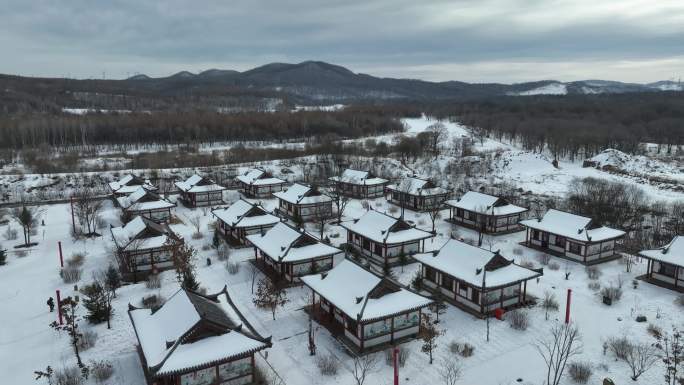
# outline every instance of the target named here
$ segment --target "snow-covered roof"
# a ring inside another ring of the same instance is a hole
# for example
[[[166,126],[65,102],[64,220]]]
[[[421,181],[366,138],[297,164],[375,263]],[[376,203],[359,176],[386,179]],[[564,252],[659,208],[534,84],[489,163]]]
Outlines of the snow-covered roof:
[[[294,262],[338,254],[341,250],[326,244],[306,232],[295,229],[284,223],[280,222],[266,232],[263,236],[259,234],[252,234],[247,236],[247,239],[255,246],[274,260],[280,262]]]
[[[679,235],[674,237],[670,243],[660,248],[649,250],[643,250],[639,252],[639,255],[644,256],[643,257],[678,266],[684,267],[684,236]]]
[[[192,193],[212,192],[225,190],[225,187],[218,185],[208,178],[200,176],[196,174],[190,177],[186,180],[181,182],[176,182],[175,185],[182,191]]]
[[[447,201],[446,204],[450,206],[482,214],[498,216],[503,215],[507,215],[521,213],[527,211],[527,209],[522,207],[511,204],[502,198],[478,192],[470,191],[463,195],[460,199]]]
[[[487,266],[485,288],[494,288],[509,285],[518,282],[535,278],[542,275],[541,273],[518,265],[496,253],[454,239],[450,239],[437,251],[426,253],[417,254],[413,257],[420,262],[435,269],[475,286],[482,287],[483,275],[483,269]]]
[[[223,361],[270,347],[270,337],[266,339],[260,336],[244,318],[231,301],[226,288],[216,295],[202,295],[182,290],[177,291],[161,308],[154,312],[148,309],[138,309],[129,305],[129,314],[149,370],[156,377],[172,374],[197,368],[206,365]],[[189,336],[202,331],[208,324],[212,333],[191,343],[186,342]],[[226,311],[226,307],[230,307],[232,311]]]
[[[176,205],[162,198],[158,194],[148,191],[141,187],[138,187],[134,192],[127,196],[122,196],[116,198],[120,206],[126,210],[133,211],[140,211],[160,209],[173,207]]]
[[[267,174],[264,170],[256,169],[251,169],[242,174],[237,176],[236,179],[241,182],[246,184],[253,185],[263,185],[282,184],[287,183],[279,178],[272,177]]]
[[[589,218],[557,210],[549,209],[540,220],[534,219],[520,221],[521,224],[530,228],[547,232],[563,236],[568,238],[585,242],[596,242],[620,237],[624,235],[625,231],[609,228],[604,226],[595,228],[590,228],[592,220]]]
[[[341,226],[348,230],[379,243],[393,244],[410,242],[429,238],[433,235],[428,232],[411,226],[403,220],[379,212],[374,210],[369,210],[361,217],[351,222],[342,223]]]
[[[406,193],[412,195],[425,196],[445,194],[448,192],[446,189],[434,186],[429,180],[420,178],[413,176],[415,177],[407,177],[397,184],[388,185],[387,189]]]
[[[148,180],[143,180],[135,175],[128,174],[117,181],[113,181],[108,183],[109,186],[112,192],[119,194],[129,194],[135,192],[140,186],[148,190],[156,190],[156,187],[151,184]]]
[[[279,223],[281,219],[269,213],[265,209],[259,205],[253,204],[247,201],[241,199],[233,203],[230,207],[213,210],[212,213],[220,220],[232,227],[243,227],[262,226]]]
[[[332,200],[330,197],[319,192],[317,193],[312,187],[296,183],[295,183],[285,191],[282,191],[273,193],[274,196],[287,202],[295,204],[311,204],[323,202],[328,202]]]
[[[345,169],[340,176],[334,176],[328,179],[333,181],[353,184],[366,185],[375,185],[384,184],[388,182],[386,179],[371,176],[369,172],[350,169]]]
[[[431,304],[431,300],[410,291],[388,280],[381,278],[348,260],[344,260],[331,270],[325,273],[301,277],[302,282],[350,317],[359,321],[368,321],[387,317],[397,314],[422,308]]]
[[[170,242],[176,243],[180,241],[175,233],[166,225],[156,223],[143,217],[137,216],[123,226],[117,227],[112,227],[110,230],[114,241],[117,248],[125,250],[140,250],[158,248]]]

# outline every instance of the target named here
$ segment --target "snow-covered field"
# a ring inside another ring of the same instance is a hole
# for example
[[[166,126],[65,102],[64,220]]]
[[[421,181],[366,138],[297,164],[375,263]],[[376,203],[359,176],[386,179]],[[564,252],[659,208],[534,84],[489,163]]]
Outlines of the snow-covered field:
[[[59,276],[57,242],[61,240],[66,258],[76,251],[87,253],[81,285],[88,283],[92,273],[105,268],[112,260],[113,244],[107,228],[120,224],[117,210],[108,203],[103,215],[105,225],[102,238],[74,241],[70,237],[70,216],[67,204],[46,205],[45,225],[39,227],[35,239],[40,243],[22,256],[12,247],[20,242],[0,239],[0,243],[9,250],[8,264],[0,267],[0,384],[35,384],[33,372],[47,366],[60,367],[74,362],[67,336],[53,331],[47,325],[55,319],[56,313],[49,313],[45,301],[59,288],[64,296],[75,295],[74,286],[63,284]],[[604,376],[613,378],[616,384],[659,384],[662,378],[662,367],[656,366],[635,382],[631,381],[627,365],[603,353],[603,343],[607,337],[626,335],[637,340],[654,341],[645,331],[649,322],[668,330],[674,324],[683,327],[682,308],[675,305],[676,293],[641,282],[636,289],[631,288],[633,278],[646,272],[646,261],[639,261],[630,273],[617,261],[601,265],[601,286],[623,281],[625,293],[621,301],[609,307],[602,304],[597,293],[588,287],[590,281],[581,265],[553,258],[560,266],[559,270],[546,269],[541,281],[528,283],[528,292],[541,298],[546,290],[554,292],[563,308],[567,289],[573,289],[572,318],[581,331],[584,348],[579,360],[591,362],[594,372],[590,384],[599,383]],[[252,304],[251,281],[247,261],[254,253],[251,249],[232,250],[230,259],[243,267],[233,276],[217,258],[214,249],[203,250],[211,242],[210,213],[202,217],[203,239],[191,239],[193,231],[187,220],[191,210],[179,206],[174,213],[188,224],[178,224],[171,227],[198,250],[197,266],[199,283],[211,293],[227,285],[242,311],[264,335],[273,335],[274,345],[268,354],[268,361],[287,384],[352,384],[352,360],[324,328],[318,328],[316,340],[319,355],[332,354],[342,366],[335,377],[322,376],[307,349],[307,316],[302,310],[307,292],[301,288],[288,289],[289,303],[277,312],[277,320],[273,321],[268,311],[258,309]],[[463,369],[462,384],[510,384],[521,378],[525,383],[541,385],[544,375],[544,364],[534,345],[563,314],[558,311],[546,322],[542,308],[530,308],[531,326],[527,331],[515,331],[505,322],[492,320],[489,343],[485,340],[486,323],[450,306],[440,318],[439,326],[445,333],[438,341],[438,358],[458,359]],[[488,139],[475,146],[476,151],[499,152],[492,172],[485,180],[510,182],[532,193],[564,195],[574,177],[592,176],[638,184],[655,200],[683,200],[684,195],[622,175],[613,174],[594,168],[582,168],[581,162],[560,161],[559,168],[552,167],[549,157],[520,150],[513,145]],[[112,330],[107,330],[105,325],[92,326],[99,336],[96,346],[83,353],[84,361],[107,359],[114,364],[116,371],[109,384],[143,385],[144,380],[135,348],[136,340],[126,312],[128,303],[138,304],[143,296],[158,292],[167,299],[178,287],[173,272],[164,272],[162,289],[147,289],[143,283],[123,287],[117,293]],[[404,345],[411,351],[407,364],[400,371],[401,384],[439,384],[438,363],[430,365],[417,340]],[[489,238],[484,246],[500,251],[506,257],[535,262],[538,252],[519,245],[524,232]],[[426,249],[437,249],[452,235],[475,239],[474,232],[437,220],[437,237],[426,244]],[[383,356],[366,384],[392,384],[392,369],[385,364]],[[474,356],[465,359],[453,354],[447,348],[452,341],[467,342],[475,347]],[[408,135],[417,135],[435,121],[423,119],[405,119]],[[431,227],[428,215],[407,211],[407,218],[426,230]],[[350,220],[364,214],[361,201],[352,200],[343,219]],[[402,283],[409,282],[418,266],[414,264],[394,269]],[[347,237],[341,227],[329,225],[325,231],[335,245]],[[468,135],[468,130],[456,123],[446,123],[450,139]],[[391,205],[381,198],[370,202],[376,210],[389,210]],[[25,175],[25,180],[38,184],[47,182],[40,176]],[[430,162],[441,168],[450,161],[447,156]],[[634,322],[637,315],[647,315],[648,323]],[[269,209],[275,208],[275,200],[261,201]],[[392,141],[396,135],[384,135],[374,139]],[[236,200],[237,193],[226,192],[226,200]],[[4,234],[8,225],[0,225],[0,234]],[[264,357],[259,357],[260,366],[266,367]],[[12,176],[3,176],[5,184],[11,181]],[[273,162],[273,168],[280,168],[279,162]],[[206,258],[211,258],[213,263],[208,267]],[[565,271],[570,271],[569,280],[565,279]],[[292,168],[300,175],[302,169]],[[572,384],[568,378],[562,384]]]

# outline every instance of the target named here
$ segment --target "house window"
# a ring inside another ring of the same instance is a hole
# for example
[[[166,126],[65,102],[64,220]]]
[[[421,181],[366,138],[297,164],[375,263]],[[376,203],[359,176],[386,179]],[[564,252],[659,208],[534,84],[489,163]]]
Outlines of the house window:
[[[363,242],[363,248],[370,251],[371,250],[370,245],[370,241],[368,239],[364,239]]]
[[[660,262],[659,265],[658,274],[664,275],[670,277],[675,277],[676,271],[676,266],[671,264],[664,263]]]
[[[452,277],[445,274],[442,274],[442,279],[441,286],[446,289],[450,291],[452,291],[453,285],[453,281],[454,281]]]
[[[456,216],[459,217],[463,218],[464,216],[464,210],[460,208],[457,208],[456,212]]]
[[[430,281],[435,283],[437,282],[437,278],[436,271],[432,268],[428,266],[424,265],[425,273],[425,278]]]
[[[569,252],[573,254],[580,254],[581,252],[581,245],[578,243],[572,242],[568,242],[569,246]]]
[[[560,236],[556,236],[554,244],[559,247],[565,247],[566,238]]]
[[[540,240],[540,231],[537,230],[533,230],[532,233],[532,238],[536,240]]]
[[[458,294],[462,297],[468,298],[468,291],[469,285],[465,283],[460,283],[459,285]]]
[[[374,253],[379,256],[382,256],[382,245],[378,244],[375,244],[374,249]]]

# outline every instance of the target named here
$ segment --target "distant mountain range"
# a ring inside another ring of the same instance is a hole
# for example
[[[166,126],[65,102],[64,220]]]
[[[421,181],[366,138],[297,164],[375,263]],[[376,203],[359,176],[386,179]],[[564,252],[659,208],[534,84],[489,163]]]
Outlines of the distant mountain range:
[[[122,80],[83,80],[48,78],[34,78],[6,75],[0,75],[0,101],[10,98],[15,101],[18,95],[38,97],[64,107],[130,108],[131,100],[137,100],[136,106],[148,108],[175,103],[181,98],[191,98],[195,102],[225,108],[238,99],[279,101],[278,103],[311,105],[371,101],[416,101],[477,99],[501,96],[568,95],[642,92],[681,91],[684,87],[680,82],[664,81],[647,84],[624,83],[615,81],[591,80],[568,82],[549,80],[511,84],[487,83],[478,84],[455,81],[433,82],[411,79],[382,78],[360,73],[355,73],[344,67],[319,61],[307,61],[298,64],[272,63],[242,72],[231,70],[212,69],[196,74],[186,71],[182,71],[167,77],[154,78],[141,74]],[[121,96],[129,99],[122,104]],[[102,95],[112,95],[108,99]]]

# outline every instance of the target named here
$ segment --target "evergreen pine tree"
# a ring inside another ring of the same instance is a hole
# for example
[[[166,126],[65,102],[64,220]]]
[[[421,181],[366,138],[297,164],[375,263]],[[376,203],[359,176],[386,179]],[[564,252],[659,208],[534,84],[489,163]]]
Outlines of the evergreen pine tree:
[[[214,232],[212,242],[213,247],[218,250],[220,245],[220,240],[218,232],[218,230],[214,230]]]
[[[83,287],[81,291],[85,297],[83,300],[83,305],[88,312],[86,318],[90,323],[97,324],[106,321],[110,318],[112,310],[108,305],[106,289],[98,282],[94,282]]]
[[[117,268],[112,264],[110,264],[107,269],[105,275],[105,283],[108,289],[112,291],[114,298],[116,295],[116,291],[121,285],[121,277]]]
[[[7,255],[7,251],[0,246],[0,265],[5,265],[6,263]]]

